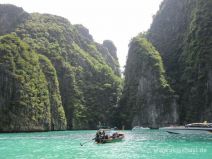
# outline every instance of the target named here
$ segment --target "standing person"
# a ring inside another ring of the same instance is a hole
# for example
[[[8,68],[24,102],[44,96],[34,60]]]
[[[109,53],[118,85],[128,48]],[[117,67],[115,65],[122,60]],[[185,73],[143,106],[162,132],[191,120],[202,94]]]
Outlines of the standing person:
[[[105,137],[105,131],[103,129],[102,136],[104,139]]]

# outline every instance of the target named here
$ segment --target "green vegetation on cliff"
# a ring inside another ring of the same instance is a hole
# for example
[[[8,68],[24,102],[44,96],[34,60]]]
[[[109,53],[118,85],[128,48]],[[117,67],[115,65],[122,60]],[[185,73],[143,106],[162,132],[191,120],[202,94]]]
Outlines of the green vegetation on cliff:
[[[177,120],[175,99],[173,91],[168,83],[166,79],[162,60],[160,55],[155,49],[152,44],[145,39],[144,35],[139,35],[133,39],[129,46],[129,50],[126,68],[125,71],[125,82],[124,89],[122,97],[120,101],[120,105],[119,109],[122,123],[129,128],[133,126],[140,125],[152,127],[156,127],[176,123]]]
[[[39,56],[25,43],[21,41],[18,37],[13,34],[9,35],[5,35],[0,38],[0,68],[1,80],[0,85],[1,89],[0,93],[1,103],[0,108],[1,118],[0,123],[1,127],[1,131],[38,131],[51,130],[52,119],[52,114],[51,109],[53,109],[49,99],[52,97],[47,86],[47,82],[44,74],[40,66],[39,60]],[[61,118],[58,122],[61,126],[55,128],[56,130],[65,128],[65,122],[63,109],[61,109],[57,115]],[[59,96],[58,91],[54,94]],[[54,107],[58,107],[57,103]]]
[[[121,80],[118,61],[116,54],[116,49],[111,41],[107,41],[109,47],[95,42],[87,29],[81,25],[71,25],[69,21],[64,18],[57,16],[46,14],[33,13],[24,18],[19,16],[15,19],[21,19],[15,26],[11,25],[8,25],[10,31],[17,35],[20,39],[29,45],[30,50],[35,50],[34,53],[37,59],[39,69],[42,73],[45,84],[44,90],[48,91],[48,111],[53,116],[48,118],[49,128],[44,130],[50,130],[64,129],[64,122],[67,122],[67,129],[95,129],[99,121],[104,123],[111,124],[113,119],[113,114],[116,109],[121,90]],[[4,16],[10,16],[10,12],[6,12],[5,6],[0,6],[0,10],[4,8],[5,11]],[[4,27],[5,18],[1,19],[0,20],[2,27]],[[7,6],[16,9],[16,6],[9,5]],[[2,32],[2,34],[6,34],[8,32]],[[24,12],[21,8],[20,12]],[[0,123],[0,129],[2,126]]]
[[[164,0],[162,3],[158,12],[154,17],[153,22],[149,30],[145,35],[149,42],[145,41],[142,36],[134,38],[130,45],[128,59],[125,72],[126,76],[124,90],[120,103],[120,108],[127,113],[133,115],[128,115],[124,118],[130,117],[127,122],[132,125],[152,126],[151,121],[157,120],[156,125],[160,126],[167,123],[176,123],[177,116],[179,116],[179,124],[184,124],[189,122],[212,121],[212,103],[211,99],[212,93],[212,86],[211,82],[212,72],[211,50],[212,38],[212,22],[211,24],[212,14],[211,10],[212,6],[212,1],[208,0]],[[162,94],[157,88],[163,85],[170,89],[166,89]],[[147,62],[151,59],[158,59],[158,63],[151,62]],[[150,48],[153,47],[160,52],[156,54]],[[132,53],[134,57],[136,52],[142,53],[142,57],[140,54],[133,58]],[[148,83],[151,83],[151,89],[144,89],[148,87]],[[149,71],[154,65],[158,66],[151,71]],[[168,98],[168,100],[160,100],[164,97]],[[161,83],[155,83],[156,78]],[[157,96],[161,99],[159,100],[153,96]],[[138,46],[138,41],[143,45]],[[134,108],[129,112],[130,107]],[[159,72],[156,77],[155,72]],[[170,105],[172,109],[167,109]],[[141,113],[136,116],[136,112]],[[161,111],[165,110],[163,115]],[[142,87],[138,87],[140,83]],[[143,106],[148,103],[148,106]],[[129,102],[127,107],[126,103]],[[143,53],[147,50],[145,54]]]
[[[195,2],[195,7],[191,13],[191,21],[188,25],[188,29],[186,34],[185,41],[186,41],[184,49],[179,61],[182,65],[182,75],[180,81],[181,87],[180,87],[182,99],[180,102],[182,106],[181,109],[181,115],[182,121],[192,122],[199,121],[206,121],[204,120],[212,121],[212,87],[211,83],[212,65],[212,21],[211,22],[212,16],[212,11],[211,13],[212,5],[212,1],[208,0],[204,1],[200,0]]]
[[[49,93],[50,108],[51,116],[51,130],[61,130],[66,129],[66,120],[64,110],[62,104],[59,88],[59,85],[56,73],[56,71],[49,59],[43,55],[39,55],[39,62],[46,79],[48,87]]]
[[[133,125],[153,126],[152,121],[157,120],[156,125],[159,126],[169,123],[176,123],[178,115],[179,117],[178,124],[183,124],[191,122],[212,121],[212,65],[212,20],[212,0],[164,0],[161,5],[160,9],[154,18],[151,26],[147,33],[143,36],[139,36],[133,39],[130,45],[127,63],[125,73],[125,78],[124,91],[120,101],[119,112],[123,112],[121,120],[127,123],[128,126]],[[168,89],[164,89],[163,94],[158,88],[165,85]],[[149,83],[151,83],[151,89],[148,89]],[[164,96],[169,100],[162,100]],[[144,39],[145,35],[149,42]],[[156,51],[149,48],[155,48]],[[158,96],[160,100],[154,97]],[[164,110],[165,114],[160,112]]]
[[[125,74],[123,93],[120,100],[122,81],[120,75],[119,65],[116,53],[116,48],[112,41],[106,40],[101,44],[94,41],[87,28],[82,25],[73,25],[66,19],[58,16],[38,13],[28,14],[21,8],[11,5],[0,5],[0,36],[0,62],[0,131],[35,131],[77,129],[95,129],[97,124],[101,122],[116,126],[124,125],[128,128],[135,125],[155,127],[178,123],[183,124],[188,122],[211,121],[212,119],[212,47],[212,11],[212,0],[164,0],[158,12],[154,17],[152,25],[145,35],[141,34],[134,38],[130,42]]]
[[[179,96],[178,102],[180,109],[179,108],[180,121],[181,123],[205,121],[205,120],[212,121],[212,103],[211,99],[212,93],[211,88],[211,69],[212,57],[210,53],[211,52],[212,36],[212,25],[211,21],[212,17],[212,11],[211,13],[212,4],[212,0],[180,0],[176,1],[172,0],[165,0],[161,5],[160,9],[155,17],[147,36],[149,39],[161,54],[164,62],[168,77],[172,87]]]

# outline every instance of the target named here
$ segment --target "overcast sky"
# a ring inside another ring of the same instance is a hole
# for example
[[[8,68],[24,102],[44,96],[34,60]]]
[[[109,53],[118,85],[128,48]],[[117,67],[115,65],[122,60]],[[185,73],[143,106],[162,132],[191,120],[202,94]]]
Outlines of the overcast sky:
[[[128,48],[128,44],[132,37],[136,36],[139,33],[148,30],[152,21],[152,17],[157,11],[162,0],[0,0],[0,3],[8,3],[16,5],[23,8],[26,11],[32,13],[32,12],[47,13],[58,15],[67,18],[73,24],[82,24],[88,28],[93,37],[97,42],[102,43],[103,40],[108,39],[113,41],[117,48],[117,53],[121,67],[125,65]]]

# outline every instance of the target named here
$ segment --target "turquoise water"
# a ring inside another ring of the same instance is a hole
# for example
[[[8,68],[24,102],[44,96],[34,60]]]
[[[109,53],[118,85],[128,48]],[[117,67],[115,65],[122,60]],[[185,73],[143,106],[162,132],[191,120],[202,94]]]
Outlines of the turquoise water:
[[[125,140],[121,142],[116,143],[102,144],[95,144],[94,142],[90,141],[81,146],[79,144],[85,142],[94,137],[95,131],[62,131],[54,132],[32,133],[10,133],[0,134],[0,159],[59,159],[57,158],[66,159],[135,159],[212,159],[212,135],[184,135],[170,134],[156,130],[147,130],[140,132],[124,131],[125,135]]]

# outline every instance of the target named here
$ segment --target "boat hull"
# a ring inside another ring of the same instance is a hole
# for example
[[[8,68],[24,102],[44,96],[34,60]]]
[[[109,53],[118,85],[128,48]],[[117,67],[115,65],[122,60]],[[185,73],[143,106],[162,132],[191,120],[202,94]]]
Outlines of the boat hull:
[[[104,143],[111,143],[118,142],[122,141],[124,137],[120,138],[112,139],[107,139],[102,142]]]
[[[124,135],[123,134],[119,134],[119,136],[115,138],[111,137],[108,139],[104,139],[100,142],[97,144],[101,144],[110,143],[119,142],[123,140],[124,139]]]
[[[169,128],[162,128],[159,130],[167,131],[165,132],[176,134],[212,134],[212,129],[210,128],[202,128],[204,129],[200,128],[171,128],[167,127]]]

